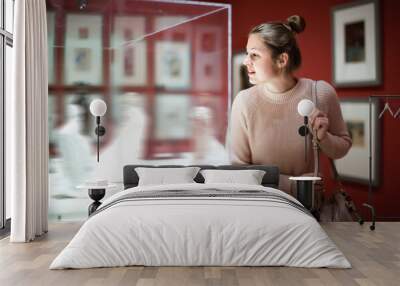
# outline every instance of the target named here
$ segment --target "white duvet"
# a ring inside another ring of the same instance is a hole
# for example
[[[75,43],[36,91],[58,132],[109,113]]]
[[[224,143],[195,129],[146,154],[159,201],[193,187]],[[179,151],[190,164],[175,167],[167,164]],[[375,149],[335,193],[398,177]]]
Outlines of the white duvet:
[[[103,267],[135,265],[156,266],[192,266],[196,265],[233,266],[280,266],[350,268],[350,264],[342,253],[330,239],[314,218],[289,205],[258,199],[236,199],[228,198],[166,198],[123,202],[110,207],[88,219],[72,240],[50,265],[50,269]],[[206,188],[221,188],[228,190],[256,189],[284,196],[297,203],[294,198],[276,189],[253,185],[213,184],[180,184],[176,185],[137,187],[116,194],[105,201],[102,206],[115,199],[130,192],[162,190],[200,190]]]

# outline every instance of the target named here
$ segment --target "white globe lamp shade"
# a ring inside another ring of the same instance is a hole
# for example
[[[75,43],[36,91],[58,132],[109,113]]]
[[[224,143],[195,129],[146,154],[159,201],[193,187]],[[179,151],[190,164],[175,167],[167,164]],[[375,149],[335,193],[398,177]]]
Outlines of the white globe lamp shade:
[[[301,116],[305,117],[310,115],[313,111],[315,106],[313,102],[312,101],[307,99],[304,99],[300,101],[297,107],[298,112]]]
[[[102,116],[106,113],[107,109],[107,105],[106,104],[103,100],[99,99],[96,99],[92,101],[90,105],[90,111],[92,115],[97,117],[98,116]]]

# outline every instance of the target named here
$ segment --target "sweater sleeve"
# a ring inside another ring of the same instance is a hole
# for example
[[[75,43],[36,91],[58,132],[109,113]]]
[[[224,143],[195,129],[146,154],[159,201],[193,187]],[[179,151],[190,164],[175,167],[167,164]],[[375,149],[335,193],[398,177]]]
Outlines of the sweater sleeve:
[[[232,164],[252,164],[251,155],[249,142],[248,127],[247,122],[248,122],[245,110],[245,101],[246,99],[243,93],[239,93],[236,97],[233,103],[232,107],[230,123],[230,132],[231,136],[230,145],[230,159]]]
[[[329,157],[333,159],[338,159],[344,157],[352,146],[352,141],[343,118],[338,97],[333,87],[328,84],[329,83],[324,82],[324,86],[322,87],[321,100],[327,111],[327,114],[329,122],[329,128],[327,134],[324,139],[320,141],[320,146],[322,151]]]

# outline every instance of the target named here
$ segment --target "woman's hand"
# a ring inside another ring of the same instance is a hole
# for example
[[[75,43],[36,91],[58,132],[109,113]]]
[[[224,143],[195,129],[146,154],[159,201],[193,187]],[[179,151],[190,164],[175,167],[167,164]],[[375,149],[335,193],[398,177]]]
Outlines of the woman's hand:
[[[318,109],[315,109],[309,118],[312,130],[316,132],[317,138],[320,141],[324,139],[325,138],[329,128],[329,120],[326,114]]]

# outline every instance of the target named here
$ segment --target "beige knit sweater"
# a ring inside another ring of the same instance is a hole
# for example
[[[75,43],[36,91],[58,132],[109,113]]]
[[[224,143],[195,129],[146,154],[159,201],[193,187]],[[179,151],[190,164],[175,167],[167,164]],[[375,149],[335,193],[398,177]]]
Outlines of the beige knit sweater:
[[[230,142],[231,160],[233,164],[262,164],[278,166],[282,175],[280,185],[285,191],[290,192],[287,180],[288,176],[297,176],[314,171],[314,165],[312,143],[308,144],[308,162],[305,161],[304,146],[304,138],[298,134],[298,129],[303,123],[303,118],[296,112],[299,101],[306,98],[312,100],[313,80],[300,78],[292,89],[284,93],[272,93],[267,91],[264,85],[260,84],[240,92],[233,101],[230,126],[231,138]],[[329,119],[329,129],[326,137],[320,142],[321,150],[329,157],[335,159],[343,157],[351,147],[352,142],[343,119],[337,95],[333,87],[324,81],[317,81],[317,108],[327,114]]]

